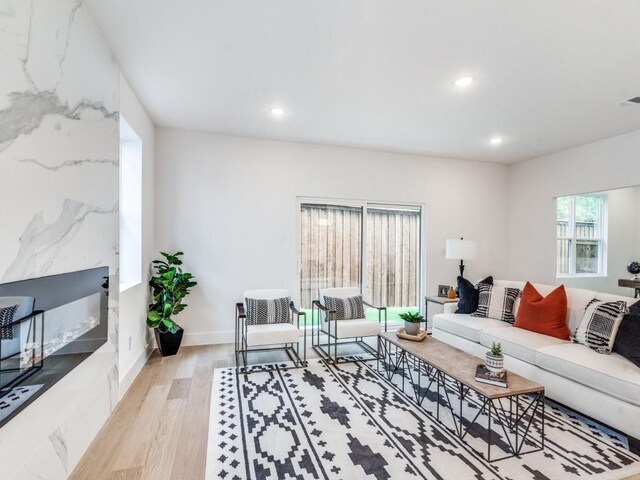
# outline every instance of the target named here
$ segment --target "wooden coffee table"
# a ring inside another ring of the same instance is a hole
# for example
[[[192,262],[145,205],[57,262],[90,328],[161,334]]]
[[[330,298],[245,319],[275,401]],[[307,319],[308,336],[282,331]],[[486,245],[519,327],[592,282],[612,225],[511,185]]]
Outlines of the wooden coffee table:
[[[488,417],[486,459],[490,462],[534,452],[544,449],[544,414],[545,390],[543,386],[511,372],[507,376],[508,387],[504,388],[475,381],[475,373],[477,365],[483,363],[481,359],[431,337],[421,342],[415,342],[398,338],[394,332],[385,332],[378,335],[378,355],[377,370],[383,374],[391,382],[398,371],[402,371],[402,390],[405,390],[405,381],[409,381],[416,404],[421,405],[435,382],[437,387],[436,418],[440,422],[440,390],[444,390],[444,399],[453,419],[453,430],[462,441],[478,419],[481,413],[486,412]],[[492,419],[497,430],[502,432],[511,454],[497,459],[491,460],[492,432]],[[473,419],[463,419],[463,403],[471,390],[480,397],[481,407]],[[541,420],[541,438],[536,441],[529,435],[532,424],[537,415]],[[450,392],[458,395],[459,403],[455,412]],[[535,445],[533,449],[523,451],[526,442]]]

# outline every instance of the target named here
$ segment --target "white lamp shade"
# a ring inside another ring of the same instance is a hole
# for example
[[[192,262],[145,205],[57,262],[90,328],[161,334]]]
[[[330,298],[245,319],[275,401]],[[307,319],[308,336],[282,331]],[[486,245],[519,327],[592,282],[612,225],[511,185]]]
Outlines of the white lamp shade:
[[[459,239],[446,239],[446,259],[465,260],[472,260],[476,258],[476,254],[477,246],[475,241]]]

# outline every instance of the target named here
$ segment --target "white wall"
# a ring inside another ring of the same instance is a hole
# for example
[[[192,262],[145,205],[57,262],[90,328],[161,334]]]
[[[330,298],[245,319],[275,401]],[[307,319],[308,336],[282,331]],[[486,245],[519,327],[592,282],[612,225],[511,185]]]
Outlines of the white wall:
[[[489,274],[504,278],[506,270],[507,167],[503,165],[433,158],[354,149],[261,140],[165,129],[156,129],[156,244],[159,250],[185,251],[185,268],[193,272],[199,284],[187,300],[189,306],[177,320],[186,328],[186,343],[232,342],[234,303],[241,300],[243,291],[250,288],[285,287],[298,297],[296,211],[296,197],[304,196],[421,203],[425,205],[427,277],[425,291],[434,295],[438,284],[455,284],[457,262],[444,259],[444,240],[461,236],[478,241],[479,259],[467,262],[466,276],[474,278]]]
[[[154,233],[153,229],[154,209],[154,165],[155,131],[153,124],[125,78],[120,75],[120,107],[121,113],[142,141],[142,282],[120,293],[119,367],[121,396],[125,392],[143,365],[155,345],[146,326],[146,313],[150,298],[148,285],[149,273],[148,267],[154,256]]]
[[[509,246],[508,265],[509,278],[516,280],[528,280],[551,284],[556,283],[555,272],[556,265],[555,220],[555,207],[554,198],[558,196],[601,191],[624,187],[640,185],[640,130],[513,165],[509,168],[509,185],[508,242]],[[626,259],[617,258],[614,251],[609,266],[610,279],[598,287],[607,286],[617,282],[617,278],[626,276]],[[613,286],[615,292],[628,295],[632,293],[629,289],[618,289]],[[614,215],[612,226],[615,235],[617,220]],[[583,286],[588,286],[582,281],[577,281]]]

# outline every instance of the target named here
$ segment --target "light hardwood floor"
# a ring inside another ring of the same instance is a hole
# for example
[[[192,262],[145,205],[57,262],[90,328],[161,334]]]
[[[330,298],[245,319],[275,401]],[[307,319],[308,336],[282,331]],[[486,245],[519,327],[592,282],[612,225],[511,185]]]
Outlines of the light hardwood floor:
[[[161,480],[199,480],[204,479],[208,430],[210,399],[214,369],[235,366],[233,344],[192,347],[182,347],[176,356],[163,358],[156,349],[74,470],[70,478],[74,480],[137,480],[146,479]],[[252,361],[265,363],[282,359],[281,354],[262,352],[254,354]],[[308,358],[318,357],[313,350],[308,350]]]
[[[176,356],[163,358],[155,351],[111,416],[99,433],[69,478],[75,480],[199,480],[204,479],[208,432],[210,398],[214,369],[234,366],[233,345],[212,345],[196,347],[182,347]],[[272,352],[257,353],[254,361],[264,363],[279,360]],[[318,357],[313,350],[308,350],[308,358]],[[639,474],[625,480],[640,480]]]

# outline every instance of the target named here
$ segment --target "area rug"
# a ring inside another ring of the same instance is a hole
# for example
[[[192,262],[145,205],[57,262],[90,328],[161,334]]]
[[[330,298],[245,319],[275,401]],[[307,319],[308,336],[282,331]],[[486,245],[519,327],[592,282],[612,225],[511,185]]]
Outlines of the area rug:
[[[41,388],[45,385],[39,383],[38,385],[22,386],[13,387],[7,392],[2,391],[2,395],[0,398],[0,421],[4,420],[36,393]]]
[[[577,479],[582,478],[617,479],[640,472],[640,458],[629,451],[623,437],[550,402],[545,406],[545,448],[541,451],[491,462],[485,460],[487,424],[479,399],[470,396],[464,403],[463,418],[469,419],[479,413],[477,421],[462,442],[454,433],[452,422],[457,415],[445,408],[447,394],[455,401],[456,391],[452,388],[428,391],[420,408],[414,403],[407,383],[402,391],[402,371],[390,382],[377,372],[375,362],[346,363],[334,366],[319,360],[310,363],[309,368],[269,371],[260,370],[246,375],[236,375],[235,369],[216,369],[213,383],[206,479],[407,479],[497,479],[512,480]],[[541,436],[541,420],[533,418],[525,451],[537,449]],[[492,458],[499,458],[509,451],[500,431],[492,430]],[[435,420],[436,402],[440,402],[441,422]]]

